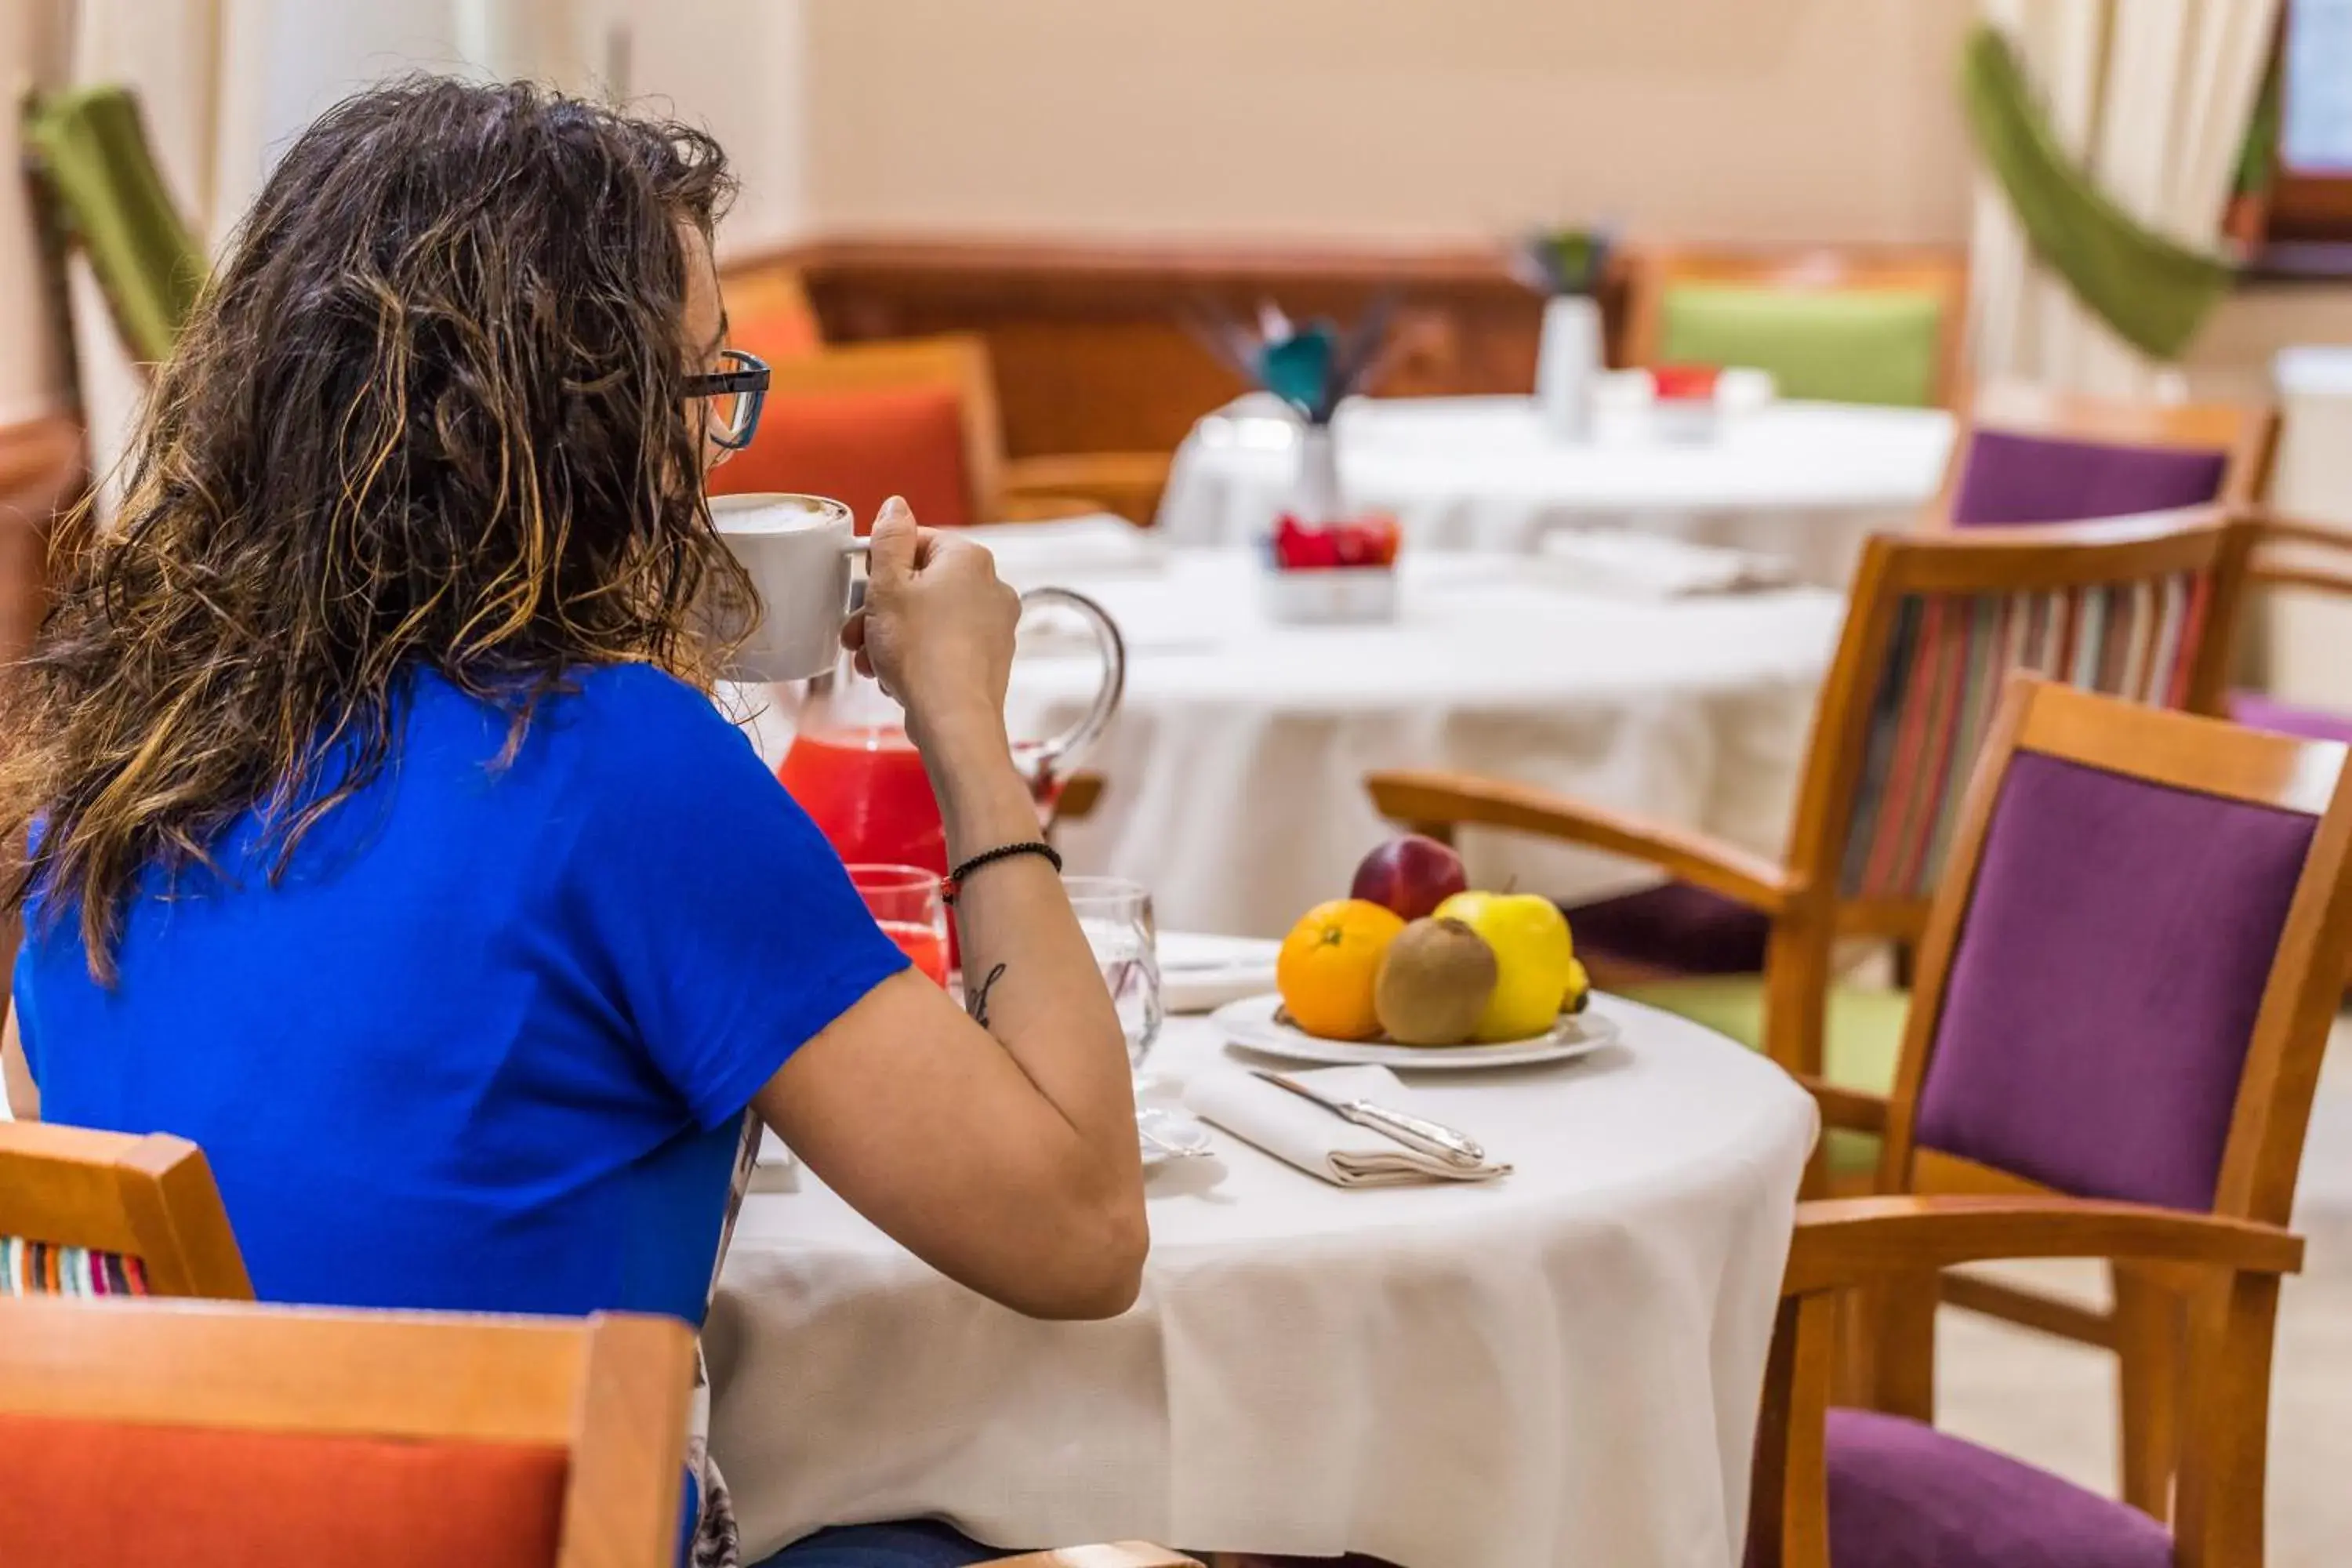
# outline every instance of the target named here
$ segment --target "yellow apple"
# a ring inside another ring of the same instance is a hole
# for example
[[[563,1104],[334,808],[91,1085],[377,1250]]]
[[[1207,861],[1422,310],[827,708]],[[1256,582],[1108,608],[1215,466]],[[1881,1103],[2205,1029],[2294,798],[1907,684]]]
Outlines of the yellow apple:
[[[1472,1036],[1475,1041],[1489,1043],[1538,1036],[1552,1028],[1574,975],[1574,955],[1569,925],[1558,907],[1546,898],[1530,894],[1499,894],[1474,891],[1454,895],[1437,907],[1433,918],[1459,920],[1484,939],[1496,953],[1498,973],[1496,988]]]

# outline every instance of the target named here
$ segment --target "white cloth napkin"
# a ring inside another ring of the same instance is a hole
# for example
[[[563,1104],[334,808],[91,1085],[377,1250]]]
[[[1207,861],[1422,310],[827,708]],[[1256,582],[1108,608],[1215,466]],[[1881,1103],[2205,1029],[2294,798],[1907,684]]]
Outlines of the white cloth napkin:
[[[1662,534],[1619,530],[1555,530],[1539,539],[1537,554],[1550,580],[1559,587],[1617,598],[1659,600],[1702,595],[1749,592],[1787,585],[1793,578],[1790,563],[1783,559],[1739,550],[1699,544]]]
[[[1212,1012],[1230,1002],[1274,990],[1280,943],[1272,940],[1193,932],[1160,931],[1156,942],[1163,1005],[1169,1013],[1181,1015]]]
[[[1196,1115],[1302,1170],[1342,1187],[1381,1187],[1438,1181],[1486,1181],[1508,1173],[1511,1166],[1490,1158],[1478,1167],[1458,1167],[1412,1149],[1375,1130],[1356,1125],[1329,1110],[1236,1068],[1219,1068],[1194,1078],[1185,1089],[1185,1106]],[[1350,1066],[1288,1072],[1289,1076],[1338,1098],[1365,1100],[1391,1110],[1423,1114],[1402,1082],[1384,1066]]]
[[[1108,515],[1025,523],[981,525],[964,529],[962,535],[990,549],[1003,580],[1023,588],[1073,579],[1154,574],[1166,567],[1166,542],[1119,517]]]

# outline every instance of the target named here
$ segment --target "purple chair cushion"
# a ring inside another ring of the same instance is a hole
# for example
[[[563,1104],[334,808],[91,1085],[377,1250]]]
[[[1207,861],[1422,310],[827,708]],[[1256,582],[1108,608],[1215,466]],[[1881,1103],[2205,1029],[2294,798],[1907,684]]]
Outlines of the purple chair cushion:
[[[1901,1417],[1861,1410],[1832,1409],[1825,1441],[1832,1568],[2173,1568],[2173,1542],[2164,1527],[2132,1508],[2087,1491],[2042,1469]]]
[[[1762,970],[1770,922],[1767,917],[1735,901],[1685,882],[1670,882],[1660,887],[1567,909],[1579,952],[1681,974],[1757,973]]]
[[[1918,1108],[1918,1142],[2027,1176],[2073,1194],[2209,1209],[2252,1024],[2316,822],[2313,817],[2155,784],[2032,752],[2018,753],[2000,789],[1957,952]]]
[[[2119,446],[1980,429],[1974,431],[1953,500],[1951,520],[1955,525],[2010,525],[2065,522],[2170,510],[2211,502],[2220,494],[2227,462],[2223,453],[2193,449]]]
[[[2240,724],[2300,738],[2352,744],[2352,716],[2289,704],[2260,693],[2240,690],[2228,694],[2230,716]]]

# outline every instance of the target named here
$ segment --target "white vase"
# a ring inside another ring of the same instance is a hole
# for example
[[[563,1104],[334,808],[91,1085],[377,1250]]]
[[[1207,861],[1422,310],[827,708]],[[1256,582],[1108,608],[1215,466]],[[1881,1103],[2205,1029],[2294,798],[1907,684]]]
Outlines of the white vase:
[[[1546,304],[1539,342],[1535,395],[1541,419],[1549,431],[1566,439],[1583,440],[1590,436],[1594,389],[1601,372],[1602,327],[1598,303],[1590,296],[1563,294],[1552,297]]]
[[[1297,468],[1287,510],[1303,524],[1315,525],[1345,519],[1338,472],[1338,454],[1332,428],[1328,424],[1309,424],[1300,426]]]

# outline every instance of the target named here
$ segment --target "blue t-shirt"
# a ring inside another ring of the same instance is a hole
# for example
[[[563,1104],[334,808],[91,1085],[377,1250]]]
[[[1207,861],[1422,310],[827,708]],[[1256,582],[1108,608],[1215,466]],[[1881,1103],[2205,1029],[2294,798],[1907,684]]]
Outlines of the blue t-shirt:
[[[112,990],[91,981],[73,916],[29,932],[14,982],[21,1034],[46,1120],[108,1130],[182,1134],[205,1150],[259,1297],[299,1303],[568,1313],[629,1309],[701,1321],[743,1118],[751,1095],[802,1045],[904,963],[814,827],[705,697],[647,666],[583,669],[574,691],[543,700],[516,757],[500,766],[509,719],[427,673],[412,679],[386,771],[310,832],[276,887],[250,816],[215,846],[225,877],[184,872],[169,899],[159,873],[130,909]]]

